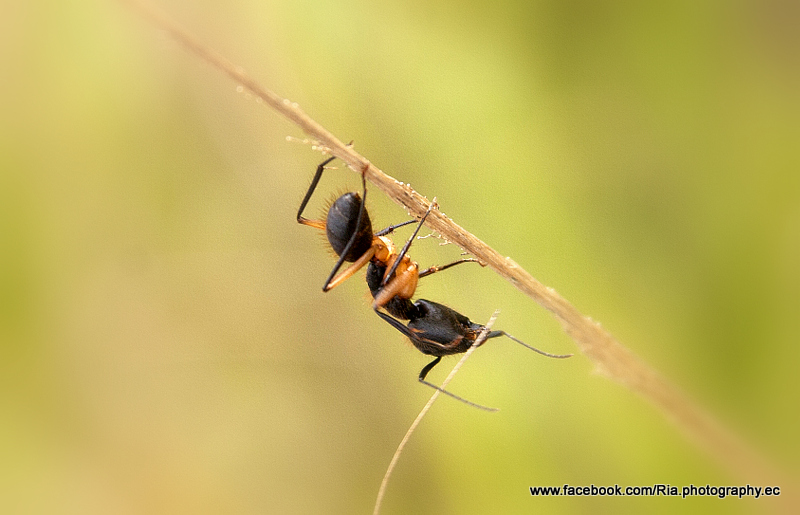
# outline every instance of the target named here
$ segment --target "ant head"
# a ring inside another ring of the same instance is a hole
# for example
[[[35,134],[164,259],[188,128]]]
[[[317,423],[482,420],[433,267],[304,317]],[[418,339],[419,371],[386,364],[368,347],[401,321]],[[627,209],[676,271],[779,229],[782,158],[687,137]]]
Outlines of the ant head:
[[[370,219],[366,209],[363,209],[360,225],[358,221],[359,213],[362,203],[360,195],[356,192],[349,192],[339,197],[331,206],[328,212],[326,224],[326,231],[329,242],[336,254],[341,256],[354,233],[357,233],[355,241],[345,257],[346,261],[353,262],[368,251],[372,245],[373,233]]]

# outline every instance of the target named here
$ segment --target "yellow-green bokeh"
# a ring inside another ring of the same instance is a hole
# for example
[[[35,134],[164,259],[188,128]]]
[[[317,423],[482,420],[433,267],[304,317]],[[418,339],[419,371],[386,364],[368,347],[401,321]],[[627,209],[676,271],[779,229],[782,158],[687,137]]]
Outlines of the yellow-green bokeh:
[[[319,290],[334,261],[319,234],[294,222],[295,211],[321,155],[285,138],[301,132],[118,4],[117,2],[10,2],[0,19],[0,334],[0,510],[4,513],[368,513],[393,450],[431,392],[414,381],[426,359],[372,313],[361,276],[325,295]],[[798,474],[800,327],[800,11],[789,2],[409,2],[236,0],[228,3],[161,4],[206,41],[276,92],[298,102],[308,113],[391,175],[438,201],[446,214],[559,292],[704,405],[792,478]],[[492,416],[443,398],[435,405],[404,452],[388,490],[383,513],[531,513],[752,512],[771,507],[767,500],[644,498],[533,498],[529,485],[727,485],[748,482],[710,462],[643,399],[595,374],[584,356],[552,362],[507,341],[495,340],[475,353],[450,388],[470,399],[503,409]],[[549,314],[488,270],[466,266],[423,280],[418,295],[449,304],[479,322],[501,308],[497,326],[547,351],[572,352],[576,348]],[[331,196],[359,185],[354,173],[333,170],[325,176],[310,211],[318,214]],[[430,239],[415,244],[412,255],[424,266],[456,259],[459,250]],[[407,215],[373,189],[369,204],[377,226],[404,220]],[[441,382],[450,360],[431,375]]]

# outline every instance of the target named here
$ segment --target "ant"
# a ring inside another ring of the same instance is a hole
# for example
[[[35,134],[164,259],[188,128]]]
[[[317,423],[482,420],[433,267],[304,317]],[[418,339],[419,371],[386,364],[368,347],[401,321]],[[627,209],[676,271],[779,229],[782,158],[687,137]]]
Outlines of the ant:
[[[490,411],[497,410],[468,401],[425,380],[426,376],[441,360],[442,356],[466,352],[486,327],[470,321],[467,317],[444,305],[423,299],[412,302],[418,279],[462,263],[479,261],[473,258],[461,259],[443,266],[433,266],[420,272],[417,264],[408,257],[407,252],[434,205],[435,200],[417,224],[416,229],[399,253],[387,235],[398,228],[416,222],[410,220],[373,233],[371,221],[365,207],[366,197],[366,181],[362,170],[362,197],[356,192],[349,192],[342,195],[330,206],[325,221],[305,219],[302,214],[318,184],[326,165],[336,158],[332,156],[319,165],[297,213],[297,222],[325,231],[330,245],[339,257],[323,286],[324,293],[337,286],[368,264],[366,279],[373,298],[373,310],[383,319],[411,340],[412,344],[424,354],[436,357],[420,371],[418,381],[471,406]],[[554,355],[535,348],[500,330],[488,332],[486,339],[504,336],[542,355],[554,358],[566,358],[573,355]],[[337,272],[345,261],[353,263],[337,276]],[[407,325],[400,320],[409,320]]]

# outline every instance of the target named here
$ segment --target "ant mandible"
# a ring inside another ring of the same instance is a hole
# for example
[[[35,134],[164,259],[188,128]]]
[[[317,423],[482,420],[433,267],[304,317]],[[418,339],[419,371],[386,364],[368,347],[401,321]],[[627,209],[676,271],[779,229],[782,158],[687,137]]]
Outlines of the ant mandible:
[[[434,360],[423,368],[417,378],[420,382],[469,405],[489,411],[497,410],[468,401],[425,380],[427,375],[441,360],[443,356],[466,352],[486,327],[470,321],[467,317],[444,305],[423,299],[411,302],[418,279],[462,263],[479,261],[472,258],[461,259],[443,266],[434,266],[420,272],[416,262],[411,261],[407,253],[432,208],[433,203],[420,220],[414,232],[398,254],[392,241],[386,235],[398,228],[416,222],[412,220],[385,228],[377,233],[373,233],[370,219],[365,207],[366,195],[366,181],[362,171],[362,197],[356,192],[348,192],[338,198],[330,207],[325,221],[305,219],[302,214],[318,184],[326,165],[336,158],[331,157],[319,165],[297,213],[297,222],[325,231],[329,242],[339,258],[323,286],[323,291],[327,292],[349,278],[365,265],[369,263],[366,279],[373,298],[373,308],[379,316],[411,340],[412,344],[424,354],[435,356]],[[486,339],[504,336],[542,355],[554,358],[566,358],[573,355],[554,355],[535,348],[500,330],[488,332]],[[345,261],[353,263],[337,276],[337,272]],[[405,325],[399,320],[409,320]]]

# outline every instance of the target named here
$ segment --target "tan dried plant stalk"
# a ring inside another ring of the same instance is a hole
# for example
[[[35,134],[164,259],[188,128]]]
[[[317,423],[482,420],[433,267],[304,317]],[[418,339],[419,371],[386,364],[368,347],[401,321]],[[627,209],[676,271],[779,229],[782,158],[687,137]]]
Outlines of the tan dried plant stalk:
[[[543,285],[509,257],[505,257],[451,220],[439,210],[433,210],[424,224],[479,260],[550,312],[576,344],[579,350],[594,364],[596,372],[628,387],[648,400],[687,437],[712,457],[735,479],[753,484],[779,485],[782,477],[769,463],[677,388],[622,345],[597,322],[582,314],[553,289]],[[203,43],[157,8],[141,0],[123,0],[197,56],[213,65],[274,110],[295,124],[306,134],[321,144],[327,152],[345,162],[353,170],[362,174],[390,198],[417,217],[423,216],[431,202],[407,185],[387,175],[309,116],[295,103],[281,97],[258,83],[242,69]],[[789,491],[779,497],[783,508],[791,512],[796,505]]]

